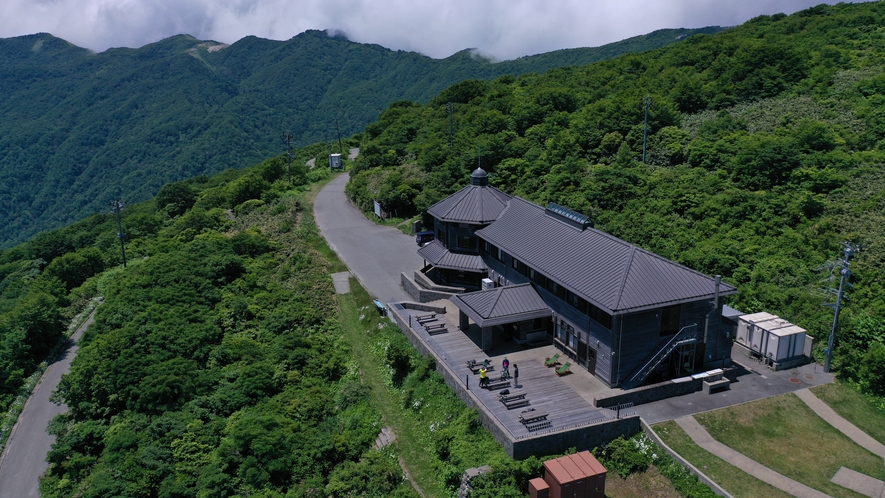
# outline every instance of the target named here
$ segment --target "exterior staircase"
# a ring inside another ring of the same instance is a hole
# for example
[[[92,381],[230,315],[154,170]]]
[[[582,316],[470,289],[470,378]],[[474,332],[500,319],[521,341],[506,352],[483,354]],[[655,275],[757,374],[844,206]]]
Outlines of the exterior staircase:
[[[698,339],[697,324],[692,324],[684,327],[676,334],[663,346],[649,357],[643,365],[636,370],[621,386],[624,389],[631,389],[640,385],[662,361],[669,357],[672,352],[678,347],[688,344],[696,343]]]

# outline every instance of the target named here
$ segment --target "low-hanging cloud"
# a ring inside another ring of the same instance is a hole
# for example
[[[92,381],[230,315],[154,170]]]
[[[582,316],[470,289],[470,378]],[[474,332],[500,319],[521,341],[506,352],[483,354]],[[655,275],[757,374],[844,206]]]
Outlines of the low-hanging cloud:
[[[440,59],[466,48],[474,48],[501,60],[566,48],[597,46],[664,28],[693,28],[713,25],[728,26],[740,24],[755,16],[781,12],[790,13],[819,4],[820,0],[522,0],[449,0],[443,3],[420,0],[4,0],[0,5],[0,38],[46,31],[80,46],[99,51],[112,47],[139,47],[176,34],[189,34],[198,38],[230,43],[249,35],[280,40],[288,39],[308,29],[325,29],[344,32],[353,41],[378,44],[390,48],[419,52]]]

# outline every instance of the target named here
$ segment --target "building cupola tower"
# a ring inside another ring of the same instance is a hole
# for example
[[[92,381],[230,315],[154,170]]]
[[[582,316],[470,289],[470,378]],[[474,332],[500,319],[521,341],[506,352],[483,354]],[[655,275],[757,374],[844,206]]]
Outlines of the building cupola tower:
[[[486,171],[481,168],[478,168],[472,172],[471,177],[471,185],[475,186],[479,186],[483,187],[488,186],[488,175]]]

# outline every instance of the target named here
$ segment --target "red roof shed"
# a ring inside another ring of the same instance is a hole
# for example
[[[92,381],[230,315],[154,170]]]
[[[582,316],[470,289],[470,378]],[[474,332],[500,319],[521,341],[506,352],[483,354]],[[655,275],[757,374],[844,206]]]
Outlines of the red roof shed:
[[[607,471],[589,451],[584,451],[579,453],[562,457],[544,462],[545,474],[545,480],[550,487],[549,498],[604,498],[605,478]]]

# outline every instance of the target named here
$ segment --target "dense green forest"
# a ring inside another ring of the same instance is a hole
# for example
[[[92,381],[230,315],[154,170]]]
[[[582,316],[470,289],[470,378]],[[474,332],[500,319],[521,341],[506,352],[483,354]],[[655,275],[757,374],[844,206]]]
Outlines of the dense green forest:
[[[403,216],[418,213],[465,184],[478,161],[490,172],[490,184],[543,205],[552,201],[589,215],[598,228],[707,274],[720,274],[741,291],[730,304],[745,312],[769,310],[808,329],[822,355],[832,321],[832,309],[821,306],[827,273],[818,268],[842,255],[842,241],[862,244],[864,249],[852,263],[853,278],[836,343],[834,364],[844,378],[857,381],[869,391],[885,395],[885,283],[882,270],[885,257],[885,176],[883,172],[885,128],[885,3],[822,5],[791,15],[762,16],[717,35],[700,35],[655,51],[627,55],[586,66],[555,69],[541,75],[505,76],[493,81],[468,80],[448,88],[426,105],[403,101],[392,104],[361,136],[361,154],[353,169],[348,195],[366,211],[374,199]],[[647,146],[643,139],[646,96],[650,97]],[[448,102],[455,102],[453,136],[449,136]]]
[[[564,50],[497,63],[477,57],[468,49],[440,61],[418,54],[353,42],[312,30],[282,42],[247,37],[229,46],[181,35],[136,49],[115,48],[96,54],[44,33],[0,40],[0,183],[0,247],[8,247],[41,231],[65,225],[104,209],[110,200],[123,196],[134,203],[151,197],[166,183],[255,164],[283,150],[279,135],[291,132],[297,146],[336,139],[336,125],[345,137],[361,130],[391,102],[402,99],[426,102],[447,86],[467,78],[485,79],[595,61],[630,51],[645,50],[669,44],[697,32],[717,32],[719,28],[664,30],[597,48]]]
[[[49,428],[59,439],[48,457],[51,467],[42,484],[42,496],[228,496],[260,493],[264,496],[302,496],[323,488],[337,496],[370,488],[377,496],[415,496],[391,452],[369,451],[379,429],[379,415],[370,405],[351,352],[340,333],[327,260],[310,245],[318,236],[301,189],[290,190],[283,158],[274,158],[244,172],[234,171],[163,186],[156,199],[124,209],[128,268],[123,269],[112,215],[96,215],[70,227],[44,234],[28,243],[0,253],[4,268],[0,358],[3,412],[20,381],[63,335],[63,313],[99,295],[104,296],[94,324],[81,340],[79,353],[56,395],[71,408]],[[296,186],[328,176],[326,167],[308,172],[302,168],[292,176]]]

